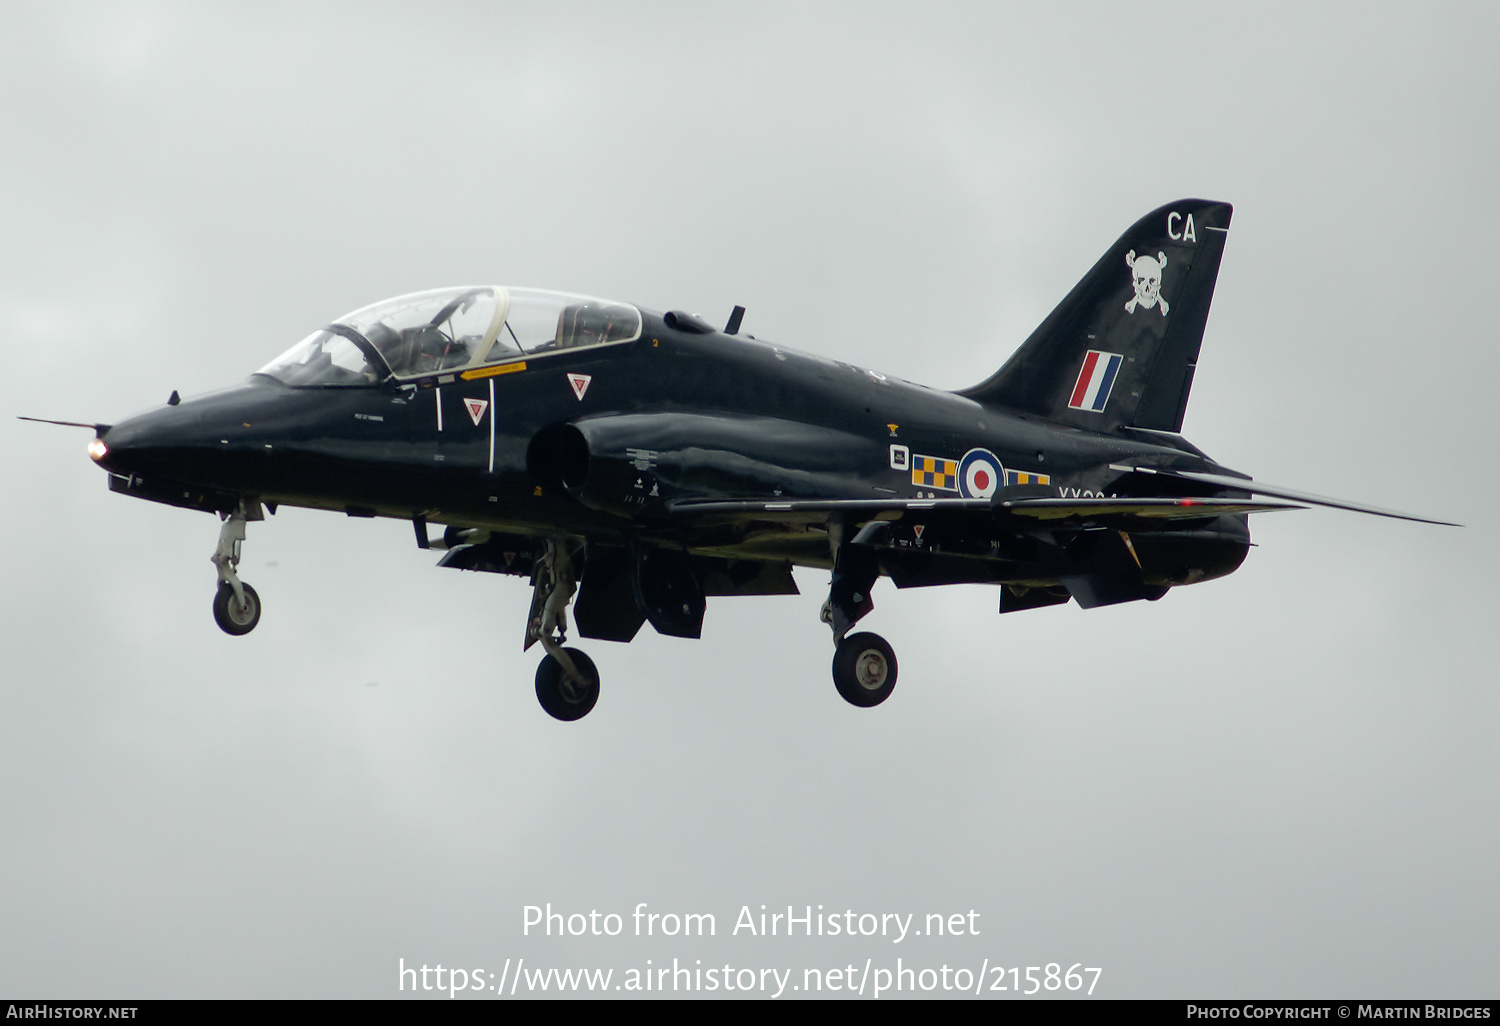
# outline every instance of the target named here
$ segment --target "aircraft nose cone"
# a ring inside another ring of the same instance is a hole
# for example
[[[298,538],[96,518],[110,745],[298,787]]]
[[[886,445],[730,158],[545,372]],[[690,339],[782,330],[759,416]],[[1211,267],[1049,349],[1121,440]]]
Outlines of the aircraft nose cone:
[[[111,426],[91,445],[91,454],[99,465],[113,474],[164,477],[210,484],[234,477],[245,468],[237,466],[253,453],[241,421],[260,418],[249,411],[258,409],[270,398],[265,388],[245,385],[147,411]]]
[[[163,463],[170,460],[172,451],[181,448],[186,443],[197,418],[179,415],[178,408],[169,407],[129,418],[111,427],[91,442],[89,448],[90,454],[101,467],[116,474],[153,473],[162,469]]]

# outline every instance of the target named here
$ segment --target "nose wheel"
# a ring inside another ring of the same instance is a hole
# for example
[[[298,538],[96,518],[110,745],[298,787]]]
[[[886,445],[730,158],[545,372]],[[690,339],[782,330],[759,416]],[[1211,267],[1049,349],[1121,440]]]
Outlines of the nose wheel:
[[[249,633],[258,623],[261,612],[259,596],[250,585],[240,582],[243,599],[236,595],[230,584],[221,583],[213,602],[213,615],[219,627],[226,633],[233,636],[239,636]]]
[[[873,707],[885,701],[893,691],[897,677],[897,661],[891,646],[880,636],[868,631],[844,637],[837,645],[832,667],[835,686],[845,700],[858,707]]]

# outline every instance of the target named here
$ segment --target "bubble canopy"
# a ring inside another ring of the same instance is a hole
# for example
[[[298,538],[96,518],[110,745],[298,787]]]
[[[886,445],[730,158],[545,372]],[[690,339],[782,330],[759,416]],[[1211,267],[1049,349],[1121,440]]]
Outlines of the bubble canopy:
[[[642,323],[639,309],[627,304],[566,293],[496,286],[472,286],[431,290],[388,299],[351,312],[313,333],[256,372],[295,387],[364,387],[392,377],[403,379],[458,372],[466,369],[545,355],[563,350],[630,342],[640,337]]]

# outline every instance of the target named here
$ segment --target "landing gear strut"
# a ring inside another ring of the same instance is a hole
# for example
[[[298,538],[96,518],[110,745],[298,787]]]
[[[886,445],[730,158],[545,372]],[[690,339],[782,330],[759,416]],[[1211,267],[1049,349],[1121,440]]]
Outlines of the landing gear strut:
[[[892,647],[880,636],[868,631],[848,636],[849,629],[875,606],[869,594],[880,573],[875,549],[890,528],[882,522],[870,522],[861,529],[852,541],[844,542],[844,523],[831,519],[828,528],[834,564],[829,597],[822,610],[822,619],[833,631],[836,648],[832,668],[835,686],[845,700],[858,707],[873,707],[884,701],[893,691],[897,676],[897,661]]]
[[[578,649],[562,647],[566,637],[566,609],[576,589],[572,562],[574,553],[565,540],[549,539],[541,557],[536,560],[533,577],[534,594],[524,648],[540,641],[547,654],[536,671],[536,694],[545,712],[559,720],[572,721],[584,717],[597,703],[600,686],[599,674],[591,660]]]
[[[217,568],[219,584],[213,603],[213,614],[218,625],[224,632],[233,636],[246,635],[257,626],[261,613],[261,604],[258,595],[251,586],[241,581],[236,571],[248,521],[263,519],[259,502],[253,502],[249,510],[242,501],[237,508],[224,519],[215,554],[210,558]]]

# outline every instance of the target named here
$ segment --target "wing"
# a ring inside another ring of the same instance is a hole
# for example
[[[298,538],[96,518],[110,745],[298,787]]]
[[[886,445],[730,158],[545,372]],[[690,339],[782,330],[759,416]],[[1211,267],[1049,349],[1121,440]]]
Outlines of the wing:
[[[851,514],[864,520],[891,520],[912,512],[966,514],[1005,513],[1045,520],[1084,520],[1105,517],[1143,518],[1149,520],[1200,519],[1213,516],[1306,508],[1289,502],[1250,498],[1172,497],[1080,498],[1026,497],[1009,499],[863,500],[799,500],[777,501],[749,500],[679,500],[668,505],[673,515],[731,519],[750,517],[758,520],[815,521],[836,513]]]
[[[786,558],[797,564],[831,566],[838,582],[844,560],[890,577],[898,588],[961,583],[1010,584],[1001,599],[1002,613],[1063,602],[1070,596],[1086,607],[1162,596],[1170,585],[1219,576],[1239,565],[1249,544],[1243,527],[1225,526],[1218,517],[1300,507],[1275,499],[1186,496],[1062,498],[1033,494],[1003,494],[987,499],[904,499],[678,500],[667,507],[677,536],[696,535],[695,552]],[[833,558],[838,537],[846,542]]]

